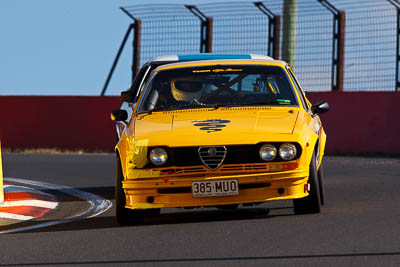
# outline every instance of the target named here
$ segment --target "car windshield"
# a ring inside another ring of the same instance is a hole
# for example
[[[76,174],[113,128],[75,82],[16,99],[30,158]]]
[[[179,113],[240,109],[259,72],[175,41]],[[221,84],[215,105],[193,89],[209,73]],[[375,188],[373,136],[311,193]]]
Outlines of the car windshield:
[[[220,65],[214,66],[207,66],[188,68],[171,69],[159,71],[148,84],[139,106],[138,113],[145,112],[182,109],[212,107],[216,108],[228,106],[272,106],[270,105],[289,106],[298,105],[291,86],[287,76],[282,68],[276,66]]]

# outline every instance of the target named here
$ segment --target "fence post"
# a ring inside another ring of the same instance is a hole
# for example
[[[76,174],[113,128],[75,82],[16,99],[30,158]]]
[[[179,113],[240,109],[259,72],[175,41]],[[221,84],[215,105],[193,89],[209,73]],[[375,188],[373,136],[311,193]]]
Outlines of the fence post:
[[[141,29],[142,21],[138,19],[136,19],[134,23],[133,30],[133,53],[132,72],[132,83],[134,79],[139,70],[140,66],[140,61],[141,41]]]
[[[395,87],[395,91],[398,92],[400,87],[399,65],[400,63],[400,2],[397,0],[388,0],[397,10],[397,17],[396,36],[396,72]]]
[[[280,31],[281,17],[280,15],[276,15],[269,9],[265,6],[263,2],[254,2],[254,4],[261,12],[267,16],[269,21],[268,24],[269,33],[268,40],[268,56],[272,57],[275,59],[279,59],[280,54],[279,56],[280,48],[279,46],[280,42]]]
[[[316,0],[319,2],[333,14],[333,40],[332,63],[332,91],[343,91],[344,69],[344,52],[345,30],[345,12],[340,10],[339,10],[326,0]]]
[[[132,73],[132,83],[135,77],[135,76],[139,70],[140,62],[140,58],[141,38],[141,20],[137,19],[129,12],[125,9],[125,8],[121,7],[119,8],[129,17],[133,20],[132,28],[133,32],[133,41],[132,46],[133,44]]]
[[[200,49],[200,53],[211,53],[212,51],[212,43],[213,23],[213,19],[210,17],[208,17],[197,8],[196,6],[192,5],[185,5],[186,8],[193,14],[200,19],[201,23]]]
[[[113,74],[116,66],[119,60],[119,59],[124,47],[127,40],[133,27],[133,23],[132,25],[131,23],[126,32],[122,42],[115,58],[111,68],[104,85],[101,94],[103,97],[106,91]]]
[[[102,90],[101,96],[104,96],[110,81],[120,57],[124,47],[130,35],[131,31],[133,31],[133,47],[132,72],[132,83],[136,74],[139,70],[140,62],[140,58],[141,36],[141,21],[132,16],[127,10],[122,7],[120,9],[134,21],[133,23],[129,25],[128,29],[126,32],[122,42],[115,58],[112,66]]]
[[[292,68],[295,68],[297,51],[297,9],[298,5],[297,0],[283,0],[283,11],[282,40],[282,60],[283,60],[290,64]]]
[[[204,48],[206,53],[211,53],[212,51],[212,44],[213,26],[213,18],[211,17],[207,17],[206,26],[206,43],[205,48]]]
[[[3,176],[2,165],[2,161],[1,144],[1,140],[0,142],[0,204],[4,202],[4,197],[3,180]]]

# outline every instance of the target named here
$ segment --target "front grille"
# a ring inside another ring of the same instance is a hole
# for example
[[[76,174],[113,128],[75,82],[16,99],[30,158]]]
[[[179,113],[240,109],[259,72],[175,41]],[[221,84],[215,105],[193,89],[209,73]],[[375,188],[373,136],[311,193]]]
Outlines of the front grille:
[[[225,146],[226,150],[226,156],[224,160],[222,165],[231,164],[238,164],[261,163],[266,163],[260,159],[258,151],[259,147],[258,145],[232,145],[230,146]],[[176,148],[167,148],[168,157],[169,159],[168,166],[175,166],[179,167],[194,166],[204,165],[198,153],[199,147],[178,147]],[[157,167],[155,166],[147,166],[150,167]]]
[[[162,166],[153,165],[150,161],[144,168],[163,168],[171,166],[180,167],[187,167],[191,166],[197,168],[202,168],[199,166],[205,166],[209,169],[214,170],[220,166],[223,168],[230,164],[242,165],[247,164],[253,165],[249,168],[254,169],[254,164],[263,163],[267,163],[260,158],[259,153],[259,149],[263,143],[253,145],[238,145],[216,146],[192,147],[162,147],[168,152],[168,160],[166,164]],[[208,149],[213,147],[217,149],[217,156],[208,158]],[[300,157],[302,150],[299,144],[295,143],[298,153],[297,157],[294,160]],[[242,168],[250,166],[232,166],[232,171],[236,169],[247,170]],[[270,162],[285,162],[278,157]],[[278,147],[282,143],[273,143]],[[256,167],[262,168],[265,164]],[[225,153],[225,156],[220,158]],[[150,151],[151,147],[147,150]],[[202,152],[200,155],[200,149]],[[223,150],[225,147],[225,152]]]
[[[226,156],[227,151],[225,146],[208,146],[206,147],[201,147],[198,149],[198,153],[201,160],[206,167],[212,170],[214,170],[218,168],[223,162]]]
[[[265,164],[236,164],[232,165],[222,166],[220,171],[223,172],[242,171],[269,171],[269,165]]]

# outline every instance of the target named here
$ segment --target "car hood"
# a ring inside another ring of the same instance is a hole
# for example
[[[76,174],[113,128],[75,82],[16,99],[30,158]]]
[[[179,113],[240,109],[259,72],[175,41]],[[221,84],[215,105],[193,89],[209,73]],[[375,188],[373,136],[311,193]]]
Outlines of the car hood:
[[[138,115],[135,122],[135,140],[147,140],[149,146],[187,146],[228,144],[248,144],[261,142],[266,140],[273,141],[273,136],[292,134],[294,129],[299,111],[298,108],[289,107],[245,108],[237,107],[239,108],[201,109],[182,110],[167,112],[155,112],[151,114],[142,115]]]

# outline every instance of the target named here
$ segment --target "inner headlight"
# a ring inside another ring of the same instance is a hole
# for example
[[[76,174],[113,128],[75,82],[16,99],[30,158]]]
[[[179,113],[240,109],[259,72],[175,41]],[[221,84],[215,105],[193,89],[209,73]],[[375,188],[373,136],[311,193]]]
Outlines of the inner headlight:
[[[162,165],[166,163],[168,159],[168,155],[164,148],[156,148],[151,150],[149,156],[150,160],[154,165],[158,165],[158,166]]]
[[[259,154],[262,160],[263,159],[265,161],[271,161],[275,159],[277,154],[277,150],[275,146],[271,144],[264,144],[259,150]]]
[[[291,160],[295,158],[297,154],[297,150],[295,145],[289,143],[285,143],[281,145],[279,149],[279,156],[284,160]]]

